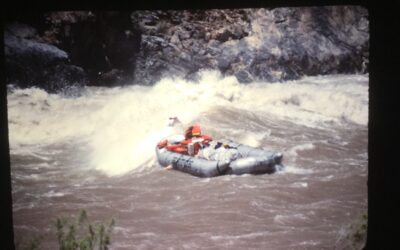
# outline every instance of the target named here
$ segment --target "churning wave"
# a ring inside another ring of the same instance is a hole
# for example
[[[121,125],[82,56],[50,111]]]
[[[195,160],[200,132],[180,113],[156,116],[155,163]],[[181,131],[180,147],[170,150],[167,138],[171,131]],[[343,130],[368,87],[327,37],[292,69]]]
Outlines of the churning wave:
[[[256,82],[249,84],[239,84],[235,77],[223,77],[216,71],[205,71],[196,83],[177,78],[165,78],[153,86],[142,86],[138,85],[111,88],[87,87],[82,94],[76,97],[70,97],[60,94],[50,94],[38,88],[14,89],[8,94],[9,135],[11,150],[17,150],[22,147],[63,143],[72,140],[82,140],[90,148],[89,164],[95,168],[101,170],[110,175],[118,175],[147,164],[154,156],[154,145],[163,137],[173,133],[181,133],[179,129],[166,126],[170,116],[177,116],[185,127],[193,121],[216,110],[233,109],[239,112],[257,114],[278,120],[290,121],[301,125],[320,128],[332,124],[339,125],[349,123],[366,126],[368,122],[368,75],[336,75],[309,77],[283,83],[274,83]],[[245,139],[257,146],[259,141],[248,135]]]

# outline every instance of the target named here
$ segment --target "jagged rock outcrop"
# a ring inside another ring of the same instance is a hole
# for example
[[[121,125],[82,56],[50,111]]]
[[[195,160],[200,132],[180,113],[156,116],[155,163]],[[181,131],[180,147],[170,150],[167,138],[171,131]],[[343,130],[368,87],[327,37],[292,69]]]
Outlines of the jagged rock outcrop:
[[[85,69],[89,77],[91,84],[109,86],[126,84],[132,82],[136,58],[136,55],[140,48],[139,46],[141,37],[139,30],[135,28],[130,16],[131,12],[102,12],[104,11],[86,12],[83,11],[79,12],[54,12],[45,14],[49,25],[47,32],[43,37],[47,39],[68,53],[72,63],[80,66]]]
[[[276,82],[299,78],[305,75],[313,75],[343,73],[368,73],[369,39],[369,29],[368,12],[365,8],[356,6],[329,6],[327,7],[309,7],[258,9],[235,9],[147,11],[119,12],[86,11],[78,12],[58,12],[46,13],[38,34],[29,27],[14,28],[12,33],[7,27],[5,38],[6,50],[7,80],[20,82],[25,85],[35,81],[57,81],[57,77],[64,78],[70,83],[87,75],[89,80],[89,84],[107,86],[130,84],[152,85],[165,76],[177,76],[195,80],[199,72],[207,69],[218,70],[224,75],[233,75],[242,83],[257,81]],[[23,50],[30,50],[28,54]]]
[[[5,58],[5,69],[7,82],[15,84],[24,87],[38,86],[51,92],[55,92],[65,88],[76,87],[84,85],[86,80],[86,75],[83,69],[75,65],[70,64],[67,53],[52,45],[38,41],[35,37],[37,34],[35,29],[26,25],[15,23],[8,25],[4,32]]]
[[[149,84],[158,80],[164,75],[178,75],[191,78],[201,69],[217,69],[225,75],[235,75],[240,82],[245,83],[255,81],[267,81],[274,82],[295,79],[305,75],[311,75],[341,73],[364,73],[368,71],[369,38],[367,10],[361,7],[349,6],[334,6],[329,7],[280,8],[272,9],[207,10],[189,11],[143,11],[134,13],[134,19],[142,29],[143,37],[135,71],[136,81]]]
[[[234,54],[224,56],[224,49],[222,45],[233,39],[239,40],[248,35],[249,30],[248,16],[249,10],[199,10],[195,11],[139,11],[133,13],[133,21],[137,23],[143,35],[134,73],[136,82],[144,84],[151,84],[160,79],[165,75],[172,75],[195,79],[198,71],[204,69],[211,69],[220,70],[224,73],[232,73],[227,71],[235,61]]]

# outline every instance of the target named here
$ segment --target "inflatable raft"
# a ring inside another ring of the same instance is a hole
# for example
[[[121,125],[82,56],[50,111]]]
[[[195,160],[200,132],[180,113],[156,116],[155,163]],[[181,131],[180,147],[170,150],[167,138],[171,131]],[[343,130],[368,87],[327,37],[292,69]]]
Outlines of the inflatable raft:
[[[236,156],[229,159],[209,159],[201,157],[199,153],[197,157],[170,151],[165,148],[156,147],[156,153],[158,161],[162,167],[172,166],[174,169],[200,177],[211,177],[230,174],[238,175],[245,174],[257,174],[272,173],[281,168],[281,164],[283,156],[282,153],[266,150],[245,145],[229,140],[224,139],[216,141],[217,144],[222,145],[229,150],[234,150]]]

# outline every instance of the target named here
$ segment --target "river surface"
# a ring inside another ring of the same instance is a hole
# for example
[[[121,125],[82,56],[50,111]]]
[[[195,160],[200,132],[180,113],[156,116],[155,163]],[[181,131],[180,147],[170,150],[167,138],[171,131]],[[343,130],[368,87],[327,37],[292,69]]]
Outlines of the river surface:
[[[343,241],[350,232],[349,226],[367,211],[368,147],[368,75],[338,75],[307,77],[300,80],[274,84],[264,83],[239,84],[234,78],[224,78],[214,72],[204,72],[198,83],[166,78],[154,86],[136,86],[113,88],[88,87],[75,97],[62,94],[49,94],[39,89],[17,89],[9,86],[8,105],[14,229],[16,241],[30,235],[45,235],[41,244],[42,249],[58,249],[53,222],[57,217],[78,215],[80,209],[85,209],[92,222],[107,222],[112,218],[116,219],[110,249],[341,249],[347,244]],[[284,169],[274,174],[230,176],[200,178],[173,170],[165,170],[159,166],[155,157],[154,145],[162,138],[172,133],[183,132],[183,128],[194,123],[202,124],[203,132],[215,138],[228,138],[249,145],[283,152]],[[183,126],[172,128],[166,125],[170,116],[178,116]]]

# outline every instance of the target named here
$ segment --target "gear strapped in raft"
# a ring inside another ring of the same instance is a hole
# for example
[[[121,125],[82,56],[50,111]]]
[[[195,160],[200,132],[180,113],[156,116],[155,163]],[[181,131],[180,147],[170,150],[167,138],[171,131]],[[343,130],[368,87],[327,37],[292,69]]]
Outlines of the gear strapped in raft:
[[[241,144],[226,139],[215,141],[210,136],[202,135],[200,125],[193,125],[186,130],[184,136],[175,135],[164,139],[157,144],[156,149],[156,153],[158,161],[164,167],[170,166],[177,170],[201,177],[210,177],[229,174],[234,174],[238,175],[245,174],[257,174],[272,173],[283,167],[281,164],[283,156],[282,153],[270,151]]]

